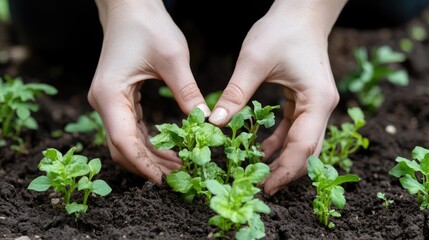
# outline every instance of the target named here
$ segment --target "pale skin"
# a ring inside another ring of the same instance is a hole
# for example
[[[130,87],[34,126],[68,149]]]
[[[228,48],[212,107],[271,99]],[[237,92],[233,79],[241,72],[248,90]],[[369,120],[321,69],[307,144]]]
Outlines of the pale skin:
[[[228,84],[214,110],[210,112],[199,90],[189,65],[190,56],[186,39],[167,12],[161,0],[142,1],[138,0],[96,0],[104,33],[103,46],[96,72],[87,98],[91,105],[101,116],[107,132],[109,149],[113,160],[133,173],[143,176],[156,183],[161,183],[163,174],[167,174],[180,167],[181,161],[173,151],[161,151],[154,149],[148,141],[150,137],[143,121],[143,113],[140,103],[140,86],[148,79],[158,79],[164,81],[172,91],[182,111],[187,114],[195,107],[202,109],[211,123],[221,126],[225,125],[231,117],[245,106],[262,83],[274,83],[283,87],[287,101],[283,111],[283,118],[272,135],[262,142],[265,159],[269,159],[275,152],[280,151],[279,155],[270,165],[271,173],[263,184],[265,193],[272,195],[306,173],[307,157],[320,153],[325,130],[329,117],[339,100],[338,94],[330,66],[327,50],[327,38],[346,0],[278,0],[274,2],[267,14],[254,24],[244,40],[234,71]]]

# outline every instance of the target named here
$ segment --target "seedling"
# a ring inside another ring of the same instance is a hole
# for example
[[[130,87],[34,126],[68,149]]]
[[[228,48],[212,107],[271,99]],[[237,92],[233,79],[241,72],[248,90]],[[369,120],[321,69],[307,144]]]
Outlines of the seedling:
[[[254,108],[247,107],[233,117],[228,125],[232,133],[231,137],[224,135],[221,129],[205,121],[204,113],[199,108],[193,109],[187,119],[182,121],[182,128],[174,124],[164,124],[156,126],[160,133],[150,140],[157,149],[177,149],[179,156],[183,161],[180,171],[176,171],[167,176],[166,182],[175,191],[181,193],[185,200],[191,201],[196,197],[204,196],[212,209],[218,214],[210,219],[209,223],[222,229],[216,236],[223,236],[227,231],[236,230],[236,239],[255,239],[265,237],[265,231],[263,223],[260,218],[259,213],[269,213],[269,208],[263,202],[253,196],[260,191],[255,185],[263,180],[269,174],[269,166],[260,162],[264,155],[259,149],[259,144],[255,142],[257,132],[261,125],[269,128],[275,124],[274,114],[272,110],[280,106],[268,106],[262,107],[258,101],[252,101]],[[226,172],[211,160],[211,148],[223,146],[226,157]],[[244,164],[248,164],[244,171]]]
[[[211,199],[210,204],[211,209],[218,214],[210,218],[209,224],[219,227],[220,231],[213,236],[217,237],[223,237],[225,233],[232,230],[236,231],[235,238],[241,240],[259,239],[265,236],[265,228],[259,213],[270,214],[270,208],[262,201],[254,197],[256,193],[260,192],[260,188],[253,186],[266,178],[269,173],[269,167],[262,163],[248,164],[245,170],[241,167],[237,167],[234,173],[234,179],[232,186],[228,184],[222,184],[215,180],[206,180],[207,189],[214,195]]]
[[[203,111],[198,108],[194,108],[191,112],[187,119],[182,121],[182,128],[175,124],[164,124],[155,126],[161,132],[150,140],[153,145],[159,149],[170,149],[174,148],[178,151],[178,155],[183,161],[180,171],[168,175],[166,181],[175,191],[182,193],[185,199],[192,201],[196,195],[200,196],[205,195],[210,199],[210,192],[207,191],[204,181],[208,179],[216,179],[221,180],[224,173],[215,163],[211,162],[211,147],[215,147],[222,146],[225,141],[225,137],[219,128],[209,123],[206,123]]]
[[[102,145],[106,145],[106,134],[102,120],[98,113],[94,111],[87,113],[79,117],[77,122],[67,124],[65,128],[65,131],[71,133],[84,133],[95,132],[95,135],[93,139],[93,144],[98,146]]]
[[[325,164],[333,165],[334,166],[338,166],[347,172],[349,172],[351,168],[353,163],[349,156],[354,153],[361,148],[367,149],[369,144],[369,140],[361,135],[358,131],[361,128],[366,124],[364,117],[364,114],[360,108],[355,107],[348,109],[348,114],[353,121],[353,123],[346,122],[341,125],[341,129],[333,125],[328,126],[328,137],[323,143],[322,149],[320,157],[321,161]]]
[[[331,165],[323,164],[321,160],[314,156],[309,156],[307,168],[308,175],[313,182],[312,185],[316,187],[316,196],[313,202],[313,213],[317,215],[319,222],[331,229],[335,227],[334,223],[329,221],[329,217],[341,217],[341,213],[332,208],[331,209],[331,204],[340,209],[345,208],[346,200],[344,194],[345,191],[341,184],[349,182],[357,182],[361,180],[357,175],[349,174],[339,176],[337,170],[333,167]]]
[[[420,209],[425,209],[429,208],[429,150],[420,146],[416,146],[412,152],[412,160],[407,159],[402,157],[397,157],[396,160],[397,164],[389,171],[389,174],[399,179],[402,186],[412,195],[417,195],[417,201],[420,205]]]
[[[0,78],[0,124],[1,122],[0,136],[4,139],[1,144],[6,145],[6,140],[10,139],[15,143],[11,144],[11,149],[12,149],[18,152],[25,152],[25,143],[21,136],[22,129],[30,129],[34,130],[38,128],[37,121],[30,114],[39,110],[39,105],[35,102],[37,98],[44,94],[53,95],[57,94],[57,90],[53,87],[47,84],[35,83],[30,83],[24,84],[21,78],[14,78],[7,76],[4,79]]]
[[[36,178],[29,184],[28,189],[40,192],[46,191],[51,187],[53,187],[55,192],[61,193],[65,204],[65,208],[68,214],[75,214],[76,219],[82,214],[86,212],[88,208],[87,201],[91,193],[97,194],[101,196],[107,196],[112,190],[108,184],[104,181],[99,179],[93,181],[93,177],[101,171],[101,161],[97,158],[88,161],[87,157],[79,155],[74,155],[75,147],[73,147],[64,155],[59,151],[53,148],[49,148],[43,152],[44,157],[40,162],[38,166],[39,170],[46,172],[46,176],[40,176]],[[80,204],[71,200],[76,189],[83,192],[83,200]]]
[[[377,192],[376,196],[378,197],[376,198],[383,200],[383,201],[382,205],[387,209],[390,205],[394,203],[394,200],[387,198],[385,193],[379,192]]]
[[[397,64],[405,61],[406,57],[403,53],[397,52],[393,50],[388,46],[383,46],[378,48],[374,49],[371,56],[368,56],[367,50],[362,47],[355,50],[354,54],[357,65],[357,69],[340,82],[339,89],[341,93],[350,92],[356,94],[358,100],[365,108],[369,112],[373,111],[379,107],[384,100],[384,96],[379,85],[382,80],[386,79],[391,83],[395,85],[404,86],[408,85],[408,73],[402,69],[395,69],[390,66],[392,64]]]

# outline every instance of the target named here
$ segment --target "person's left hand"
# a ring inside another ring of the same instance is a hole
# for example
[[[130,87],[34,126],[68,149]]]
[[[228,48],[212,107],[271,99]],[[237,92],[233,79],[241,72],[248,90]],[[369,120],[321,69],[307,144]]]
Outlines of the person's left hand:
[[[270,164],[271,173],[264,183],[264,191],[271,195],[306,173],[307,158],[311,155],[319,155],[321,148],[325,131],[329,117],[339,100],[339,96],[331,70],[327,50],[327,38],[337,15],[333,11],[338,8],[337,14],[342,7],[328,5],[319,7],[317,12],[310,7],[311,3],[306,3],[291,1],[276,1],[266,15],[254,24],[245,39],[231,79],[208,121],[218,125],[225,125],[233,114],[241,110],[247,103],[262,82],[278,84],[283,87],[287,101],[283,111],[284,118],[273,134],[261,144],[265,154],[265,160],[271,157],[275,152],[280,151],[280,156]],[[338,0],[331,4],[337,4],[344,1]]]

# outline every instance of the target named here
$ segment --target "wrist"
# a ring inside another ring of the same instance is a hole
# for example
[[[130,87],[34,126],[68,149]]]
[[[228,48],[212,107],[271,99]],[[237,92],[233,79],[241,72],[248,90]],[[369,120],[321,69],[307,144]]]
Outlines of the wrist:
[[[319,37],[327,39],[339,15],[347,1],[348,0],[275,0],[267,14],[271,14],[279,16],[284,21],[288,21],[305,31],[311,31]]]

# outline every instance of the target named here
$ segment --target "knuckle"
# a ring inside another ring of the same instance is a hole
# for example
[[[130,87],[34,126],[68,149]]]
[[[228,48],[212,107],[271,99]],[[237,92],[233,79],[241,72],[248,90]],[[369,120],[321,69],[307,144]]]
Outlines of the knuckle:
[[[240,106],[244,104],[244,93],[242,89],[237,85],[233,83],[230,83],[226,89],[224,91],[222,95],[222,99],[230,102]]]
[[[196,83],[195,82],[191,82],[193,83],[190,83],[181,89],[179,95],[180,93],[180,98],[184,100],[185,101],[189,101],[200,97],[199,89]]]

